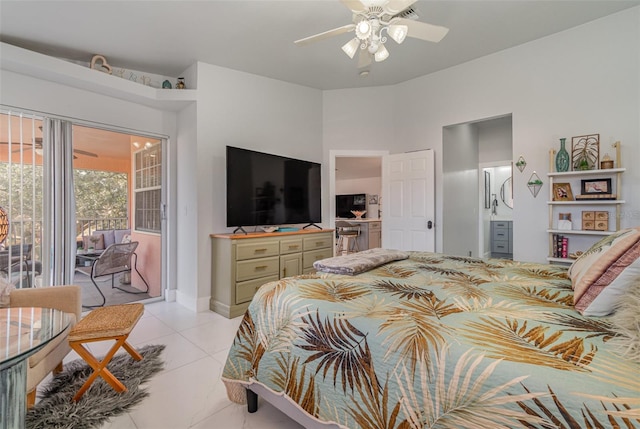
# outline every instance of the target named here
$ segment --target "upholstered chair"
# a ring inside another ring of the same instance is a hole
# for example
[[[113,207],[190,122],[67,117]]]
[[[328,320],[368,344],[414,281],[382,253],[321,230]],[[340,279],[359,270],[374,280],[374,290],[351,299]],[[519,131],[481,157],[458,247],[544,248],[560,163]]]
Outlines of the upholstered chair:
[[[75,315],[75,319],[65,331],[43,348],[29,358],[27,373],[27,406],[31,407],[35,402],[37,385],[51,372],[58,372],[62,370],[62,361],[71,350],[67,339],[70,329],[80,320],[82,308],[81,287],[71,285],[69,286],[56,286],[48,287],[15,289],[10,292],[9,307],[33,307],[52,308]]]

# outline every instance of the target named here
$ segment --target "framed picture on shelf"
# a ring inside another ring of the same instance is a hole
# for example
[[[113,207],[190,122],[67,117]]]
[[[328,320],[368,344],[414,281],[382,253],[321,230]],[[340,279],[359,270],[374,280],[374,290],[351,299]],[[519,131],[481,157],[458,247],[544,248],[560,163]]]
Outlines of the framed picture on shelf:
[[[553,183],[553,201],[573,201],[574,199],[570,183]]]
[[[611,194],[611,186],[612,180],[609,178],[605,179],[597,179],[581,180],[581,194],[585,195],[598,194]]]

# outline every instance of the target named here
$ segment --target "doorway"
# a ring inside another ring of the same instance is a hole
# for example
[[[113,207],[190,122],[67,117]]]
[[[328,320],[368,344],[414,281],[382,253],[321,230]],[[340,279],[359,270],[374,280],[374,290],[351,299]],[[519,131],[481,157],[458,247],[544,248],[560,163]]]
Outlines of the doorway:
[[[330,225],[334,228],[337,215],[336,195],[352,195],[361,200],[364,195],[363,209],[367,211],[364,215],[362,231],[367,233],[358,238],[358,250],[364,250],[370,247],[380,247],[381,235],[380,221],[382,206],[382,162],[383,156],[387,155],[388,151],[347,150],[343,151],[330,151],[329,194],[329,213]],[[350,216],[347,209],[347,220],[355,218],[355,214]],[[371,222],[374,222],[374,228],[369,228]],[[337,248],[334,254],[339,254]]]
[[[490,171],[487,187],[489,192],[485,194],[485,179],[484,168],[490,168],[502,165],[511,165],[512,153],[512,115],[502,116],[443,127],[443,252],[449,255],[483,257],[487,256],[486,248],[491,244],[491,214],[494,207],[502,213],[502,219],[510,220],[512,208],[507,208],[502,201],[499,193],[504,180],[496,184],[495,170],[493,180]],[[493,187],[491,181],[498,187]]]

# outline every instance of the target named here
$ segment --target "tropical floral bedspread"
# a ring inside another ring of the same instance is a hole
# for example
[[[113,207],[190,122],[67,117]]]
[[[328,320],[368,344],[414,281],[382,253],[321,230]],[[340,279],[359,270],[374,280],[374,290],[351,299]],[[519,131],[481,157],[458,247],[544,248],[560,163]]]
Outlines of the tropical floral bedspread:
[[[640,365],[619,357],[609,342],[614,334],[607,318],[585,318],[573,309],[571,286],[565,268],[503,260],[483,260],[412,251],[409,259],[393,262],[354,277],[320,273],[275,281],[260,288],[243,319],[222,374],[229,391],[255,381],[287,397],[314,418],[352,428],[596,428],[605,427],[640,428]]]

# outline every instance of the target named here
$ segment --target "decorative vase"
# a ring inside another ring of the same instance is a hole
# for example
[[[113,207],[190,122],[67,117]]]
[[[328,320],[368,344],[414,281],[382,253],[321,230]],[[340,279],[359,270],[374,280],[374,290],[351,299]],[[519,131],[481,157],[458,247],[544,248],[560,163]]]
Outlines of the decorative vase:
[[[570,160],[569,154],[565,148],[565,144],[566,138],[560,138],[561,147],[556,156],[555,162],[556,166],[556,172],[565,172],[569,170]]]
[[[165,80],[162,84],[162,88],[165,89],[172,89],[172,85],[170,81],[169,80]]]

